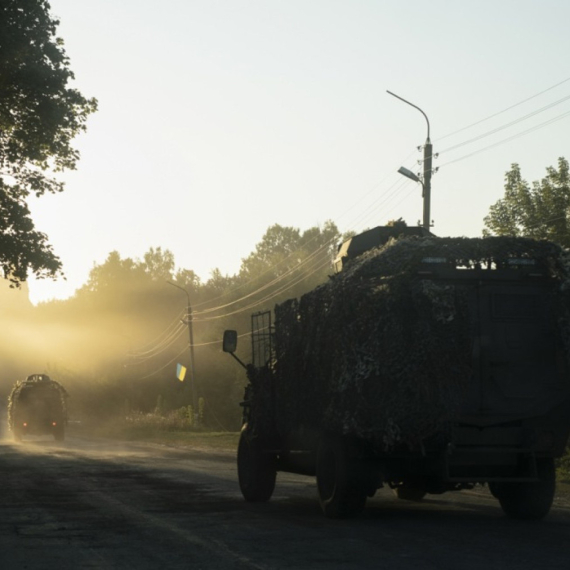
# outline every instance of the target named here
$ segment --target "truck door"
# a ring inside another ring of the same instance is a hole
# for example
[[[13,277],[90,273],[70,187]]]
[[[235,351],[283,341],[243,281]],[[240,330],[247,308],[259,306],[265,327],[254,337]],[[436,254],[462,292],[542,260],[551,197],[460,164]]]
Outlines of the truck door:
[[[546,410],[555,403],[564,378],[564,366],[557,327],[555,311],[548,283],[492,283],[481,281],[476,288],[477,302],[477,326],[474,355],[477,380],[479,414],[488,415],[526,416]]]

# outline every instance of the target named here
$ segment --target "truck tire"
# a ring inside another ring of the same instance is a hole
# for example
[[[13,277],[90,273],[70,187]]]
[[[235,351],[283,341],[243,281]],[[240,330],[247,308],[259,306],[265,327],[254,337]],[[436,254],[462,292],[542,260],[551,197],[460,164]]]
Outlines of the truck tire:
[[[251,439],[251,435],[245,427],[241,433],[238,448],[238,455],[237,459],[238,469],[238,477],[240,489],[245,500],[251,502],[267,502],[271,497],[275,487],[276,477],[276,458],[263,452],[261,444],[258,439]]]
[[[316,468],[317,485],[320,505],[325,516],[329,518],[348,518],[361,513],[365,506],[367,495],[366,491],[357,484],[355,475],[352,471],[349,455],[349,446],[346,440],[340,437],[324,437],[318,449]]]
[[[553,501],[555,490],[555,467],[553,458],[537,459],[537,469],[539,481],[533,482],[494,483],[493,488],[493,493],[498,499],[503,510],[508,517],[517,519],[532,520],[538,520],[544,518],[548,513]]]

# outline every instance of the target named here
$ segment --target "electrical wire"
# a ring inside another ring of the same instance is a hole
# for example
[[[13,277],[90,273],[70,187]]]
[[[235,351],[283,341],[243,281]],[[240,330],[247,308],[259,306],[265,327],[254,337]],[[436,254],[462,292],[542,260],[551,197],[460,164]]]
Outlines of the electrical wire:
[[[411,185],[411,181],[410,180],[408,184],[409,188],[407,192],[407,193],[403,195],[401,199],[396,203],[390,209],[385,212],[386,215],[390,213],[397,207],[401,204],[407,201],[413,193],[417,191],[417,187]]]
[[[179,352],[176,356],[164,365],[158,369],[144,376],[140,377],[140,380],[146,379],[154,375],[163,370],[168,366],[178,359],[183,352],[187,350],[188,347],[185,347],[184,349]]]
[[[562,85],[570,81],[570,77],[569,77],[531,96],[508,107],[502,110],[461,128],[445,135],[436,140],[437,142],[469,129],[480,124],[498,116],[529,101]]]
[[[199,347],[210,346],[218,344],[218,345],[222,343],[222,341],[220,340],[214,340],[216,341],[211,341],[199,343],[194,343],[193,346],[194,348]],[[239,338],[245,337],[247,336],[251,336],[251,332],[246,332],[248,333],[243,333],[239,335],[236,336]],[[262,329],[259,330],[266,330],[266,328]]]
[[[186,316],[186,312],[184,311],[179,314],[167,327],[167,328],[160,333],[153,341],[148,342],[142,346],[140,350],[136,351],[138,353],[143,353],[147,351],[146,348],[152,345],[153,346],[160,342],[161,342],[163,336],[168,336],[170,333],[170,329],[175,328],[180,325],[180,320]]]
[[[202,315],[220,310],[236,304],[246,299],[256,295],[265,290],[270,288],[301,268],[314,258],[314,257],[330,247],[334,240],[330,240],[319,247],[303,260],[296,265],[292,267],[284,273],[275,278],[271,281],[252,292],[226,304],[194,313],[195,316]],[[303,250],[297,250],[298,254]]]
[[[570,116],[570,111],[561,114],[544,122],[534,126],[524,131],[518,133],[507,138],[465,155],[453,160],[447,162],[439,166],[440,169],[451,164],[458,162],[496,147],[526,135],[565,118]]]
[[[300,276],[288,283],[287,283],[269,295],[260,299],[259,300],[233,311],[220,315],[196,319],[200,322],[204,322],[228,317],[251,309],[278,296],[282,293],[288,290],[309,277],[326,266],[330,264],[330,260],[326,260],[317,266],[309,273]]]
[[[280,260],[276,263],[268,267],[261,273],[253,277],[247,281],[239,284],[230,291],[226,291],[216,297],[195,305],[196,308],[212,302],[213,301],[225,297],[246,286],[260,279],[265,275],[276,268],[278,266],[287,261],[292,257],[302,251],[301,248],[290,253],[284,258]],[[230,304],[234,304],[242,299],[238,299],[225,305],[220,305],[216,307],[205,309],[202,311],[196,311],[195,314],[197,314],[215,311]],[[305,246],[317,239],[317,235],[308,241]],[[247,294],[243,298],[251,297],[251,294]],[[263,289],[268,286],[264,285],[259,289]]]
[[[541,108],[531,112],[524,116],[477,136],[462,142],[449,147],[436,153],[440,155],[450,151],[472,143],[494,134],[535,116],[543,112],[563,103],[570,99],[570,95],[568,95],[561,99],[560,99]]]
[[[399,192],[409,181],[406,179],[400,176],[392,183],[389,189],[391,191],[387,194],[381,195],[368,206],[366,210],[361,213],[358,217],[352,220],[351,225],[351,229],[365,226],[367,222],[377,216],[381,208],[396,197]]]
[[[186,329],[185,325],[179,331],[177,335],[171,337],[168,343],[163,345],[161,348],[156,350],[156,351],[145,356],[137,357],[135,355],[136,361],[130,364],[133,365],[138,365],[153,358],[162,353],[175,343]]]
[[[343,209],[343,211],[334,219],[338,221],[343,218],[352,210],[372,193],[377,191],[382,184],[391,176],[396,172],[395,168],[390,168],[390,171],[387,171],[383,178],[378,182],[364,195],[356,201],[353,205],[348,208]],[[407,163],[411,156],[417,152],[417,149],[415,149],[407,155],[404,159],[400,160],[399,164]],[[375,202],[382,198],[386,193],[388,193],[393,186],[393,184],[379,196],[375,200]],[[349,228],[353,227],[354,223],[349,224]]]
[[[129,354],[133,357],[143,357],[148,354],[152,355],[153,353],[160,352],[162,348],[166,345],[170,344],[173,338],[177,338],[180,334],[185,328],[184,323],[179,323],[178,328],[173,331],[159,343],[150,349],[145,351],[130,351]]]

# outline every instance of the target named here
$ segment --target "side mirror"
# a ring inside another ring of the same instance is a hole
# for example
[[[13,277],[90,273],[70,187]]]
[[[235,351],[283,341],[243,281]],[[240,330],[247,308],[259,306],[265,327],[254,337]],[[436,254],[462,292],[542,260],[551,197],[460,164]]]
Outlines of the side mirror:
[[[236,351],[237,347],[237,331],[233,330],[225,330],[223,338],[223,352],[233,353],[232,354]]]

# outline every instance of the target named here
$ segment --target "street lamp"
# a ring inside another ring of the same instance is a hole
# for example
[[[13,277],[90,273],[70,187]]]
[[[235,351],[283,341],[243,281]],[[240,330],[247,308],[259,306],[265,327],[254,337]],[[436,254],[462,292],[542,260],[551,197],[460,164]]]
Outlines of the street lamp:
[[[388,90],[386,92],[420,111],[426,119],[427,125],[427,136],[424,148],[424,160],[423,181],[408,169],[401,167],[398,172],[411,179],[422,184],[423,190],[423,226],[428,232],[431,226],[430,215],[431,183],[433,148],[430,139],[430,128],[429,119],[422,109],[403,98]]]
[[[192,310],[190,302],[190,295],[186,289],[168,280],[166,282],[172,286],[178,288],[186,294],[187,298],[187,320],[183,321],[188,327],[189,335],[190,363],[192,403],[194,414],[194,425],[196,425],[196,421],[199,415],[196,396],[196,381],[194,361],[194,352],[193,329],[192,322],[193,324],[193,319]]]
[[[413,172],[410,170],[404,167],[400,167],[397,172],[408,178],[416,182],[423,184],[422,180]]]

